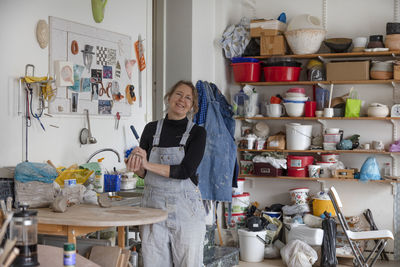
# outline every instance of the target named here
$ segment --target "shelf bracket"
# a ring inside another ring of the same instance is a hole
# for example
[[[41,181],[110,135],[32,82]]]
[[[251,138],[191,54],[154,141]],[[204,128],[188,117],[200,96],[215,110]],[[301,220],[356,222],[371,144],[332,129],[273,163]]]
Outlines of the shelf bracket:
[[[400,103],[400,87],[397,85],[400,83],[393,81],[391,82],[393,89],[393,103]]]
[[[399,121],[394,119],[390,119],[391,122],[393,126],[392,134],[392,138],[393,142],[397,142],[395,141],[399,140]]]

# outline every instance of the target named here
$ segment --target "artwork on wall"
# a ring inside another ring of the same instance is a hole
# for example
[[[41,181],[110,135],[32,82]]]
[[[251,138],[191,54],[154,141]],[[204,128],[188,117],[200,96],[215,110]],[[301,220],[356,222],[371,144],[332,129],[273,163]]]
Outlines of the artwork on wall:
[[[60,62],[62,63],[53,67],[51,63],[50,74],[55,73],[55,71],[66,74],[64,84],[60,84],[57,93],[57,98],[66,98],[71,100],[70,110],[66,110],[62,107],[62,113],[80,114],[84,114],[85,106],[93,111],[95,106],[99,115],[115,115],[118,111],[121,116],[131,116],[131,110],[130,106],[132,97],[127,98],[125,89],[127,85],[131,85],[136,84],[132,81],[133,75],[137,70],[133,67],[137,61],[132,59],[132,50],[133,44],[130,36],[120,34],[58,18],[50,17],[49,21],[50,29],[50,41],[49,52],[50,62]],[[61,113],[58,108],[49,108],[49,113]],[[114,105],[115,101],[120,104]],[[125,63],[121,67],[121,62]],[[121,70],[125,67],[125,71]]]

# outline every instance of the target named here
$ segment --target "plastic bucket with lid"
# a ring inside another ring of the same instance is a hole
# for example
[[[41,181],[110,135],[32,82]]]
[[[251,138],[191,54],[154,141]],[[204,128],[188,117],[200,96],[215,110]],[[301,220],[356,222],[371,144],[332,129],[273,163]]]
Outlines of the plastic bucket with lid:
[[[244,189],[244,185],[245,179],[241,178],[240,177],[237,181],[237,188],[232,187],[232,195],[239,195],[243,194]]]
[[[237,195],[233,195],[232,198],[232,205],[231,203],[232,209],[232,213],[245,213],[247,210],[250,204],[250,194],[246,192],[242,193],[244,194]],[[226,207],[225,210],[226,214],[228,211],[228,207]]]
[[[308,150],[311,144],[312,132],[312,125],[302,125],[298,123],[289,123],[287,124],[286,125],[286,135],[287,149],[290,150]]]
[[[240,260],[248,262],[259,262],[263,261],[264,257],[264,243],[257,236],[258,234],[261,238],[265,240],[266,232],[265,230],[256,232],[251,232],[244,229],[239,229],[238,232],[239,237],[240,253]]]
[[[295,205],[308,204],[309,198],[309,193],[310,189],[308,188],[294,188],[289,190],[291,201],[292,205]]]
[[[336,211],[335,213],[334,207],[330,199],[319,199],[315,198],[312,202],[313,214],[315,216],[321,216],[324,212],[325,211],[332,214],[332,216],[336,216]]]
[[[230,219],[228,213],[225,213],[225,221],[228,228],[237,228],[237,227],[245,225],[246,213],[232,213]]]

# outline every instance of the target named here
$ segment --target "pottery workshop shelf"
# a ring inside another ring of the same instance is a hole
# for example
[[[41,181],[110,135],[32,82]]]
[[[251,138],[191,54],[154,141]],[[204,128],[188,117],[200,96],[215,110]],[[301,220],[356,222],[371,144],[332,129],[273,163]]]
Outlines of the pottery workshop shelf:
[[[329,84],[392,84],[392,82],[396,83],[400,82],[400,80],[395,80],[392,79],[388,80],[355,80],[337,81],[331,80],[333,81],[303,81],[281,82],[247,82],[237,83],[241,85],[246,85],[246,84],[250,85],[259,86],[269,86],[290,85],[308,85]]]
[[[389,155],[393,154],[400,155],[400,152],[393,152],[374,150],[363,150],[359,149],[351,150],[291,150],[271,149],[258,150],[254,149],[238,149],[239,152],[271,152],[292,153],[324,153],[351,154],[372,154]]]
[[[259,176],[253,175],[241,174],[237,177],[242,178],[251,178],[270,179],[274,179],[291,180],[295,180],[314,181],[320,181],[324,180],[329,181],[337,181],[356,182],[360,182],[360,180],[356,179],[333,178],[320,178],[300,177],[280,176],[273,177],[271,176]],[[367,182],[378,183],[393,183],[400,182],[400,181],[386,180],[370,180]]]
[[[370,57],[391,56],[395,56],[400,55],[400,51],[398,50],[393,50],[395,51],[372,52],[361,52],[339,53],[329,53],[313,54],[297,55],[293,55],[271,56],[252,56],[252,58],[263,59],[267,59],[272,57],[289,58],[308,59],[320,57],[329,58],[340,58],[361,57]]]
[[[308,121],[319,120],[362,120],[387,121],[396,120],[400,120],[400,117],[247,117],[249,118],[243,117],[235,117],[236,120],[304,120]]]

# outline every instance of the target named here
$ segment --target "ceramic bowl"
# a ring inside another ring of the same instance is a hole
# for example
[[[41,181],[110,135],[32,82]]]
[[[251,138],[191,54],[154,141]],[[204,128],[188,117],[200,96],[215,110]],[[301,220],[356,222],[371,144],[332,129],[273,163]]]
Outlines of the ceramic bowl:
[[[287,96],[286,94],[286,97],[284,99],[285,102],[296,101],[300,101],[304,102],[310,99],[308,98],[310,97],[304,96]]]
[[[341,53],[346,52],[351,45],[352,43],[352,39],[346,38],[332,38],[324,40],[324,44],[330,49],[332,53]]]
[[[307,96],[303,93],[290,92],[286,92],[285,95],[287,97],[304,97]]]
[[[287,115],[290,117],[299,117],[303,116],[304,112],[304,108],[305,104],[303,103],[284,103],[284,104],[286,111]]]
[[[305,95],[305,89],[301,87],[291,87],[293,88],[289,88],[287,92],[288,93],[300,93],[304,95]]]
[[[289,22],[286,30],[289,31],[303,29],[323,29],[323,27],[321,21],[318,17],[312,16],[308,14],[302,14],[292,18]]]
[[[380,103],[380,106],[369,106],[367,112],[368,116],[371,117],[385,117],[389,115],[389,108],[385,105],[381,105]]]
[[[319,49],[323,40],[325,39],[326,31],[322,29],[300,29],[298,30],[286,31],[285,34],[286,39],[291,49],[294,54],[311,54],[316,53]]]
[[[354,37],[352,41],[355,48],[357,47],[358,48],[365,48],[367,44],[368,40],[368,38],[366,37],[356,37],[355,39]]]

